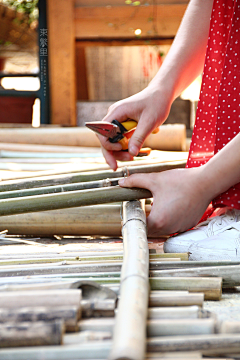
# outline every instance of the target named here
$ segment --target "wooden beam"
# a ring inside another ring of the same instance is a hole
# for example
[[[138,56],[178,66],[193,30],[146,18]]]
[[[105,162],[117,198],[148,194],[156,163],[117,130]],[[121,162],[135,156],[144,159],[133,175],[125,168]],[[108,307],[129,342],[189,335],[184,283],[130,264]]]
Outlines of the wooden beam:
[[[154,36],[169,37],[175,36],[176,33],[188,4],[184,3],[182,4],[138,6],[136,7],[123,5],[121,6],[78,6],[75,9],[75,35],[77,39],[86,38],[97,38],[101,37],[110,38],[122,37],[135,39],[134,30],[141,27],[142,32],[141,36],[150,38]]]
[[[57,5],[55,0],[47,0],[48,26],[49,61],[50,71],[50,85],[51,107],[51,124],[62,124],[72,126],[76,125],[76,95],[75,72],[75,41],[74,18],[74,0],[58,0]]]
[[[100,46],[130,46],[151,45],[171,45],[173,41],[174,37],[167,38],[155,37],[151,38],[145,37],[143,37],[138,39],[126,38],[95,38],[77,39],[76,44],[76,49],[85,47]]]

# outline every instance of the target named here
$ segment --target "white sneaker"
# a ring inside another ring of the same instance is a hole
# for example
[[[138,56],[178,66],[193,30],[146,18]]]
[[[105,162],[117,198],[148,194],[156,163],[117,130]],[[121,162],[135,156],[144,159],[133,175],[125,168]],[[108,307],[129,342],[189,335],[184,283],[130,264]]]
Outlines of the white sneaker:
[[[196,260],[195,255],[191,252],[195,251],[197,246],[201,244],[201,248],[203,249],[202,246],[207,246],[207,244],[211,239],[219,239],[220,244],[224,241],[226,247],[231,249],[230,240],[226,240],[226,244],[224,239],[239,239],[240,233],[240,210],[225,208],[220,210],[220,215],[222,212],[222,215],[216,216],[205,221],[196,226],[193,230],[188,231],[179,235],[174,236],[168,239],[164,244],[164,251],[167,253],[171,253],[190,252],[192,253],[189,258],[191,260]],[[219,246],[223,246],[222,249],[224,248],[223,244]],[[218,257],[211,257],[214,258],[220,258]],[[229,257],[225,258],[229,260]],[[214,244],[216,241],[214,240]]]

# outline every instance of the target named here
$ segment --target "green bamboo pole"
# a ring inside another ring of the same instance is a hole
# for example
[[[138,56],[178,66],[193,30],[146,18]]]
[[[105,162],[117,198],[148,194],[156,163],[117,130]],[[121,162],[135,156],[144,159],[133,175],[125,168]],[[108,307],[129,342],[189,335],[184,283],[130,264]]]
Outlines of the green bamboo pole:
[[[175,162],[169,162],[158,164],[151,165],[133,166],[118,169],[117,171],[107,170],[103,171],[83,172],[76,173],[72,174],[64,174],[53,176],[48,176],[28,178],[27,180],[15,180],[3,181],[0,185],[0,191],[8,191],[42,187],[45,186],[54,186],[58,185],[75,183],[101,180],[109,178],[118,178],[130,175],[134,173],[144,173],[159,172],[171,169],[185,167],[186,161],[177,161]]]
[[[0,199],[5,199],[21,197],[32,196],[36,195],[49,194],[80,190],[98,188],[113,186],[119,185],[118,184],[119,178],[115,178],[117,179],[107,179],[95,181],[84,182],[71,184],[66,184],[53,186],[39,187],[41,188],[26,189],[0,192]]]
[[[102,188],[91,190],[82,190],[66,192],[67,193],[50,194],[31,196],[20,198],[4,199],[0,200],[0,216],[10,215],[48,210],[52,210],[75,207],[118,202],[122,201],[140,199],[152,197],[152,194],[147,189],[122,188],[118,186],[114,186],[116,187]]]

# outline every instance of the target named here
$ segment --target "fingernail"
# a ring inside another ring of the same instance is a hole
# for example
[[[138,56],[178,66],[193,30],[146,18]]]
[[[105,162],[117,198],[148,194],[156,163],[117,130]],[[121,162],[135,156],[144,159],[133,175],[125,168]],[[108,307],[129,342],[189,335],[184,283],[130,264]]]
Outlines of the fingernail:
[[[136,145],[131,145],[129,148],[129,153],[133,156],[139,155],[138,154],[139,151]]]
[[[120,179],[118,183],[121,187],[122,186],[124,185],[125,179]]]

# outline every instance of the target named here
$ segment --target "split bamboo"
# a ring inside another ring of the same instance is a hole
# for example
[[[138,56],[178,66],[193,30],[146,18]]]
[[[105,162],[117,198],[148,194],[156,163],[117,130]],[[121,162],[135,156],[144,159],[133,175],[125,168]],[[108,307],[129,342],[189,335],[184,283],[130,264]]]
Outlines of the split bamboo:
[[[123,224],[122,231],[124,247],[124,257],[121,275],[121,297],[118,306],[118,312],[116,318],[114,329],[113,344],[109,358],[110,360],[125,359],[139,360],[144,359],[146,343],[146,325],[148,302],[148,294],[149,290],[148,277],[148,271],[149,255],[147,237],[146,218],[139,201],[123,202]]]
[[[64,326],[62,321],[57,321],[49,322],[43,321],[45,322],[25,322],[16,324],[12,323],[0,324],[0,348],[18,347],[25,346],[34,346],[57,345],[61,345],[64,330]],[[0,357],[1,359],[1,352]]]
[[[163,270],[152,272],[149,276],[172,277],[180,277],[184,276],[189,277],[198,277],[198,276],[202,277],[206,276],[207,277],[221,277],[223,281],[223,287],[231,287],[240,285],[240,265],[233,265],[229,266],[221,266],[201,267],[197,267],[185,269],[171,270]]]
[[[0,216],[10,215],[48,210],[52,210],[75,207],[101,204],[108,203],[113,203],[121,201],[140,199],[152,197],[151,191],[145,189],[129,188],[122,188],[118,186],[114,186],[116,187],[102,188],[91,190],[84,190],[72,191],[63,193],[31,196],[20,198],[4,199],[0,200]]]
[[[157,277],[153,277],[149,279],[150,281],[150,285],[152,290],[187,290],[191,292],[200,292],[204,293],[205,300],[220,300],[222,293],[222,278],[218,277],[185,277],[171,278]]]
[[[21,308],[17,307],[12,309],[6,309],[0,308],[0,324],[7,323],[37,322],[44,321],[48,322],[52,321],[63,320],[66,332],[73,332],[77,331],[77,327],[78,321],[81,316],[80,308],[76,306],[71,306],[47,307],[43,306],[41,307],[25,307]],[[193,312],[191,309],[188,311]]]
[[[65,184],[70,184],[82,182],[95,181],[107,179],[119,178],[127,176],[136,173],[144,173],[159,172],[176,168],[184,168],[186,164],[186,161],[175,161],[173,162],[168,162],[159,164],[149,165],[135,166],[131,166],[120,168],[114,172],[115,171],[110,170],[100,171],[91,171],[71,173],[67,173],[59,175],[53,175],[34,177],[23,180],[23,179],[16,180],[2,181],[0,185],[0,191],[8,191],[42,187],[45,186],[53,186]]]
[[[205,267],[207,271],[207,266],[209,271],[214,270],[221,266],[222,268],[222,266],[226,267],[227,266],[240,265],[240,261],[222,260],[212,260],[210,261],[182,261],[178,263],[169,262],[165,264],[165,269],[179,269],[179,271],[174,270],[177,274],[180,270],[180,272],[184,269],[189,269],[189,273],[192,271],[198,271],[198,268],[203,268]],[[170,257],[171,257],[175,254],[169,253],[168,253],[164,255],[168,255]],[[220,276],[222,275],[218,275],[216,276]],[[205,271],[204,269],[202,270]],[[153,274],[155,273],[154,271]]]

